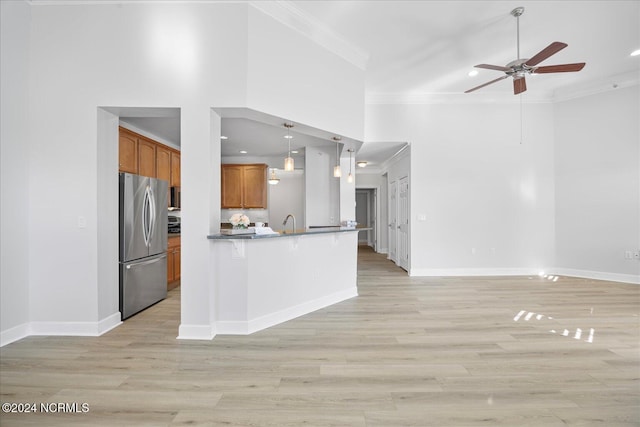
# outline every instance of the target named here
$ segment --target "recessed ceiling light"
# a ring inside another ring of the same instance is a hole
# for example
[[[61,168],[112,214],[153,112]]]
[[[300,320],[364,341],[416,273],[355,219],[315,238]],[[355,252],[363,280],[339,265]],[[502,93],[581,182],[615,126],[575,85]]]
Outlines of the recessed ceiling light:
[[[292,150],[291,153],[293,154],[297,154],[300,152],[297,150]]]
[[[639,56],[640,54],[640,49],[634,51],[629,55],[632,56]]]
[[[247,151],[245,150],[240,150],[239,153],[243,154],[247,154]]]
[[[477,75],[478,75],[478,71],[474,69],[470,71],[469,70],[468,76],[473,77]]]
[[[367,166],[367,161],[359,161],[356,163],[358,167],[363,168]]]
[[[223,140],[227,140],[228,138],[227,136],[221,135],[220,139]]]
[[[294,137],[290,135],[285,135],[284,138],[287,139],[291,139]]]

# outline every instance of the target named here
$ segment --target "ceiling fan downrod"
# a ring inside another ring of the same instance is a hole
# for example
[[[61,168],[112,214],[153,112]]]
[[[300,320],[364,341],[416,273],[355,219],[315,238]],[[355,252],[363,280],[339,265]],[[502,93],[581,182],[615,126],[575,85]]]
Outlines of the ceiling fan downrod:
[[[517,59],[520,60],[520,45],[519,40],[520,42],[519,22],[519,18],[524,12],[524,7],[517,7],[511,11],[511,15],[515,17],[516,17],[517,23]]]

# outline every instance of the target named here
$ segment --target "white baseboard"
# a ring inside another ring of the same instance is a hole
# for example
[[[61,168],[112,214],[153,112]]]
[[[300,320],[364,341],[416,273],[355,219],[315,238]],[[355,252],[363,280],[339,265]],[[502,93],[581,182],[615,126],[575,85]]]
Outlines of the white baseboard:
[[[179,327],[179,334],[177,339],[194,340],[210,340],[214,338],[217,332],[217,329],[215,325],[189,325],[181,324]]]
[[[553,274],[569,276],[599,280],[628,283],[635,284],[640,284],[640,275],[601,272],[585,270],[561,268],[556,268],[552,269]]]
[[[539,269],[523,268],[463,268],[439,269],[411,269],[409,275],[413,277],[427,277],[440,276],[445,277],[454,276],[458,276],[462,277],[467,276],[521,276],[538,275],[540,270]]]
[[[121,312],[117,312],[98,322],[97,329],[98,335],[101,335],[113,329],[122,324],[121,316]]]
[[[63,336],[98,336],[112,329],[120,324],[120,313],[118,312],[98,322],[30,322],[30,335]]]
[[[100,321],[96,322],[32,322],[26,323],[2,332],[0,335],[0,347],[30,336],[36,335],[43,336],[99,336],[107,332],[121,324],[121,314],[117,312]]]
[[[455,269],[411,269],[409,276],[416,277],[445,277],[486,276],[537,276],[541,270],[547,274],[551,274],[592,279],[636,284],[640,284],[640,276],[629,274],[624,274],[562,268],[544,268],[540,269],[522,268],[459,268]]]
[[[292,307],[273,313],[268,314],[255,319],[251,319],[247,321],[217,321],[218,334],[223,335],[247,335],[285,322],[357,296],[357,288],[354,288],[339,292],[314,300],[302,303]]]
[[[29,323],[25,323],[9,329],[0,333],[0,348],[11,343],[27,337],[29,334]]]

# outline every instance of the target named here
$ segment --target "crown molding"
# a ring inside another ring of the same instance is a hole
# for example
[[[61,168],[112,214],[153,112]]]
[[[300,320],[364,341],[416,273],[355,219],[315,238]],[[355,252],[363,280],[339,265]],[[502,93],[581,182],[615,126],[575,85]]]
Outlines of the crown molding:
[[[249,2],[250,5],[292,29],[312,40],[319,45],[339,56],[351,64],[362,70],[365,70],[369,57],[369,53],[352,44],[346,40],[319,20],[304,12],[290,1],[283,0],[275,1],[254,1]]]
[[[583,84],[564,87],[553,92],[528,92],[520,96],[515,96],[510,93],[495,93],[469,94],[453,92],[433,93],[366,93],[365,98],[365,105],[431,105],[446,104],[450,105],[473,104],[520,104],[545,104],[561,102],[615,90],[621,88],[636,86],[640,84],[640,71],[633,71],[591,81]]]
[[[550,103],[551,99],[547,96],[527,94],[525,97],[515,96],[509,93],[500,94],[496,93],[482,94],[475,94],[471,95],[463,93],[448,92],[450,93],[367,93],[365,96],[365,105],[411,105],[468,104],[520,104],[520,102],[527,104],[539,104]]]
[[[555,91],[553,98],[553,102],[562,102],[583,97],[617,90],[618,89],[640,85],[640,70],[619,74],[600,79],[594,80],[584,84],[559,89]]]

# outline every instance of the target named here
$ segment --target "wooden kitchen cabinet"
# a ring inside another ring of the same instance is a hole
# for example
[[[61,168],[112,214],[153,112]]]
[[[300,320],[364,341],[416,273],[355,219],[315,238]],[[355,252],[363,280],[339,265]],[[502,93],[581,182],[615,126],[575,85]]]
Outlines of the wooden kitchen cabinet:
[[[180,163],[180,151],[124,128],[120,126],[119,131],[119,171],[162,179],[168,182],[169,187],[179,187],[181,181],[180,174],[181,170]],[[170,205],[170,197],[168,197],[168,202]]]
[[[171,236],[168,238],[167,261],[167,290],[170,290],[178,286],[181,275],[181,269],[180,265],[181,257],[181,236]]]
[[[156,178],[170,182],[171,182],[171,175],[172,171],[171,164],[171,156],[172,152],[167,148],[160,145],[156,147]]]
[[[180,176],[181,172],[180,159],[181,157],[180,152],[175,151],[171,151],[170,168],[171,166],[170,187],[181,187],[181,181]]]
[[[128,173],[137,174],[138,172],[138,141],[136,136],[128,132],[123,132],[121,127],[119,134],[119,171]]]
[[[242,209],[253,208],[267,208],[267,164],[223,164],[221,168],[221,208],[228,209],[238,208]]]
[[[138,138],[138,174],[143,176],[152,177],[156,177],[156,146],[157,144],[145,138]]]

